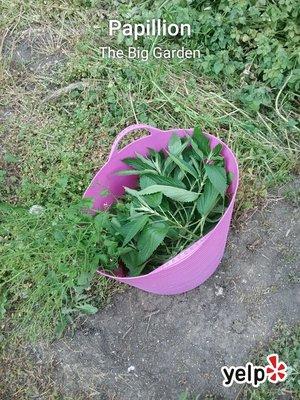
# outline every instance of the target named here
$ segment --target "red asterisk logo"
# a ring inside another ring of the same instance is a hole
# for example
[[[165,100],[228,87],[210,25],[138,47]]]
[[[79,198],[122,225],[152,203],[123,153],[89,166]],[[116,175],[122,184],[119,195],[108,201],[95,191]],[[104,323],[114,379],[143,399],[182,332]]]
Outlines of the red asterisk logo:
[[[286,371],[287,367],[285,363],[283,362],[279,362],[279,358],[277,354],[272,354],[268,356],[267,355],[267,360],[269,364],[269,365],[266,366],[266,373],[268,377],[268,380],[273,383],[283,382],[286,378],[287,377],[287,373]]]

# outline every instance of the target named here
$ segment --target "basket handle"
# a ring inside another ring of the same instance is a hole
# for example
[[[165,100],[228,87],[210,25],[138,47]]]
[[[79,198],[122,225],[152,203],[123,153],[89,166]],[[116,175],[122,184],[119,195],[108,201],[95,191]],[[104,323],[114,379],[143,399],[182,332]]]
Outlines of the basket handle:
[[[120,141],[131,132],[136,130],[143,129],[149,131],[150,135],[156,135],[162,133],[162,131],[156,128],[149,125],[143,124],[135,124],[129,126],[120,132],[117,136],[112,145],[111,150],[109,155],[109,159],[111,159],[116,152],[117,154]]]

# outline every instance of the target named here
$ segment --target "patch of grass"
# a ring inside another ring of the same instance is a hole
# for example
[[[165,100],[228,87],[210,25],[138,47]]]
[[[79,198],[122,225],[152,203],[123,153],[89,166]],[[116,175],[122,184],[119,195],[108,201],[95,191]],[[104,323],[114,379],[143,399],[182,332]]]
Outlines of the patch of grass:
[[[249,400],[276,400],[282,395],[288,395],[293,399],[299,399],[300,395],[300,325],[293,329],[286,326],[280,328],[278,335],[278,338],[271,342],[268,349],[260,352],[259,354],[253,362],[256,365],[265,365],[266,361],[266,356],[269,354],[275,353],[279,355],[279,359],[285,362],[288,367],[288,376],[285,382],[276,385],[266,382],[257,388],[250,387],[246,387],[242,398]]]
[[[6,316],[7,325],[3,327],[3,331],[11,339],[10,329],[16,328],[15,336],[33,339],[41,336],[46,337],[55,333],[60,336],[68,323],[73,323],[79,314],[92,314],[97,311],[97,307],[106,296],[109,285],[108,281],[96,275],[96,270],[99,264],[98,254],[101,247],[101,238],[92,217],[82,213],[83,203],[69,205],[62,207],[47,206],[44,210],[38,210],[41,214],[32,214],[25,208],[1,205],[0,210],[0,238],[1,242],[0,253],[1,260],[0,281],[1,296],[0,301],[0,312],[2,318]]]
[[[279,359],[287,364],[288,370],[288,378],[283,382],[275,385],[268,382],[263,383],[257,389],[249,385],[242,386],[240,391],[235,400],[277,400],[283,396],[287,395],[290,400],[297,400],[300,396],[300,325],[293,328],[282,326],[277,328],[277,338],[270,342],[268,349],[264,348],[259,350],[255,350],[256,356],[255,355],[251,361],[254,365],[265,365],[267,355],[275,353],[279,355]],[[192,395],[187,389],[187,391],[179,395],[179,400],[200,400],[200,395]],[[212,394],[208,394],[202,399],[212,400],[220,398]]]
[[[52,400],[86,400],[88,395],[79,393],[74,396],[68,396],[62,395],[62,390],[55,385],[54,378],[56,363],[55,359],[51,359],[47,360],[47,364],[41,362],[38,354],[34,354],[29,348],[20,343],[16,346],[14,342],[14,346],[9,346],[4,350],[0,356],[0,377],[1,375],[0,386],[1,400],[25,400],[37,398]]]

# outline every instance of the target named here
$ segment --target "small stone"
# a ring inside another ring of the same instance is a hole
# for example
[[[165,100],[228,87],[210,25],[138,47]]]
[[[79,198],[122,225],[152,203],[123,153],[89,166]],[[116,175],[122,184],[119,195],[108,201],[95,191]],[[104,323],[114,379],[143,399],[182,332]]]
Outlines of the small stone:
[[[129,373],[135,371],[135,366],[131,365],[133,366],[128,367],[127,372]]]
[[[34,205],[29,209],[29,213],[33,215],[40,215],[44,213],[45,209],[43,206],[38,205]]]
[[[224,295],[224,291],[223,287],[219,286],[216,285],[216,289],[218,290],[215,291],[215,295],[218,296],[222,296]]]

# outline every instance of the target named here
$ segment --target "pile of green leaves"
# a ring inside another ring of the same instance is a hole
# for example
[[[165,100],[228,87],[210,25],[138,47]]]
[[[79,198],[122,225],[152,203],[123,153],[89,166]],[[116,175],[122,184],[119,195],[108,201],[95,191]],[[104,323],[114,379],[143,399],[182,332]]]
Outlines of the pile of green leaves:
[[[146,158],[137,153],[135,158],[128,158],[123,160],[131,169],[119,171],[120,175],[138,175],[138,190],[125,188],[127,195],[108,212],[102,212],[96,216],[96,224],[105,238],[100,259],[103,267],[110,271],[119,267],[116,258],[120,258],[128,270],[130,276],[136,276],[150,271],[172,257],[212,229],[220,219],[227,205],[226,191],[231,178],[225,171],[224,159],[221,155],[222,148],[220,144],[211,149],[208,139],[204,136],[199,128],[195,128],[193,136],[188,136],[182,139],[175,134],[171,137],[167,151],[155,151],[151,148]]]

